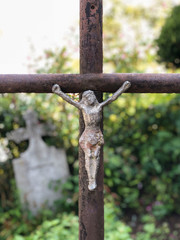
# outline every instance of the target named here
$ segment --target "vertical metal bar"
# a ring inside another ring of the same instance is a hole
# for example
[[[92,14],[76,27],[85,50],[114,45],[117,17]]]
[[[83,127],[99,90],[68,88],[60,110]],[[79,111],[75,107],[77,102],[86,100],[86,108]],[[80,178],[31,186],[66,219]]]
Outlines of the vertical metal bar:
[[[79,240],[104,240],[104,208],[103,185],[104,172],[103,159],[103,149],[101,149],[101,153],[100,166],[98,170],[97,179],[97,189],[93,192],[88,190],[88,180],[86,171],[85,166],[85,162],[83,150],[80,147],[79,152]],[[102,0],[80,0],[80,74],[93,73],[102,73],[103,60],[102,39]],[[80,136],[84,130],[84,124],[82,115],[80,113]],[[102,94],[99,92],[95,92],[96,96],[99,102],[103,101],[102,100]],[[103,129],[103,120],[101,126]]]

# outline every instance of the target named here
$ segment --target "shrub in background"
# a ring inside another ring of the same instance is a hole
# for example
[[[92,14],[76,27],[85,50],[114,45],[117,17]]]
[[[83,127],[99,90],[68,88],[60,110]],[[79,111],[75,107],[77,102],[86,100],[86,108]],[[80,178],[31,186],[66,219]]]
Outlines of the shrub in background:
[[[179,146],[180,140],[180,97],[177,95],[153,95],[132,95],[129,97],[126,95],[120,97],[117,101],[110,105],[104,110],[105,122],[104,127],[106,147],[105,156],[105,184],[109,187],[111,192],[115,193],[119,198],[119,205],[126,215],[128,209],[140,213],[144,212],[151,213],[160,218],[170,213],[180,213],[179,209],[180,173],[180,150]]]
[[[175,6],[177,7],[174,7],[171,14],[166,20],[164,26],[163,26],[159,37],[156,41],[158,48],[158,49],[157,53],[159,57],[159,61],[165,63],[166,67],[170,67],[179,68],[180,66],[180,17],[179,19],[180,13],[180,6]]]

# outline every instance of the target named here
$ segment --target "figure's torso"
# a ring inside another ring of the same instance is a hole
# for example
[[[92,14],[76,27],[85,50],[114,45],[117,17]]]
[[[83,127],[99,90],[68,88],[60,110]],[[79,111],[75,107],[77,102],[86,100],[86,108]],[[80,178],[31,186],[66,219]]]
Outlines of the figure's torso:
[[[93,147],[98,144],[100,146],[104,144],[104,142],[103,135],[101,131],[100,124],[102,117],[102,108],[99,106],[89,107],[85,106],[82,110],[84,120],[85,124],[85,129],[79,140],[81,146],[85,151],[87,147],[88,148],[90,149]]]
[[[99,106],[88,107],[86,106],[82,108],[82,112],[85,124],[85,127],[90,128],[100,128],[100,124],[102,117],[102,108],[98,105]]]

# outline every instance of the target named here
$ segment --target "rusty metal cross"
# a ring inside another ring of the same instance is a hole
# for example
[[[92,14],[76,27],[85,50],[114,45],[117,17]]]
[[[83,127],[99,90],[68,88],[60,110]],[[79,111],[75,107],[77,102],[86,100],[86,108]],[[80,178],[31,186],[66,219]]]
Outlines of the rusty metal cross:
[[[104,74],[102,73],[103,61],[102,38],[102,0],[80,0],[80,74],[52,74],[8,75],[6,74],[0,75],[0,93],[19,93],[23,92],[30,93],[51,93],[53,84],[58,84],[64,92],[75,93],[81,93],[87,90],[91,90],[95,91],[96,96],[99,102],[102,102],[102,96],[103,92],[114,92],[127,80],[132,84],[128,92],[135,93],[180,93],[180,74],[138,74],[134,73]],[[104,240],[104,213],[103,190],[103,175],[104,170],[103,165],[103,152],[101,147],[100,158],[100,164],[97,177],[97,187],[95,191],[89,191],[88,188],[87,173],[85,167],[84,153],[80,146],[79,151],[79,240]],[[80,112],[80,137],[84,129],[84,124],[82,115]],[[103,128],[103,123],[101,120],[101,128]]]

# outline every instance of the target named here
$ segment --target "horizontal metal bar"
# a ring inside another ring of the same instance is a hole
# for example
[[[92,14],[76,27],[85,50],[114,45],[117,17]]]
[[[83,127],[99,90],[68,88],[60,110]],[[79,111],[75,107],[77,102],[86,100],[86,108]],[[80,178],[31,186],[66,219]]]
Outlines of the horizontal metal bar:
[[[74,93],[81,92],[88,90],[95,90],[103,92],[114,92],[121,86],[123,82],[127,80],[131,82],[131,88],[126,92],[135,93],[180,93],[180,74],[153,74],[122,73],[118,74],[14,74],[10,74],[0,75],[0,93],[18,93],[22,92],[31,93],[31,92],[38,93],[51,93],[53,84],[59,84],[64,92]]]

